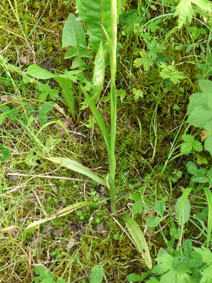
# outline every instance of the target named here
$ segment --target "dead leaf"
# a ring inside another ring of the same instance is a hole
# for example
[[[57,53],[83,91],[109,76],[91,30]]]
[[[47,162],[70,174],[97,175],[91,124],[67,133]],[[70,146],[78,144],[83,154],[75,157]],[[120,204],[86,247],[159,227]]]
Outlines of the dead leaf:
[[[211,136],[211,132],[210,132],[206,130],[202,130],[200,133],[200,137],[202,142],[206,140],[207,139],[210,134]]]
[[[63,121],[62,122],[62,123],[65,127],[67,129],[71,126],[73,125],[73,120],[71,118],[67,118]],[[64,135],[65,133],[64,129],[58,124],[55,124],[54,127],[60,132]]]
[[[61,114],[66,118],[69,118],[66,114],[63,108],[61,107],[56,103],[55,103],[53,107]]]
[[[0,229],[0,232],[5,233],[12,232],[10,231],[16,230],[20,230],[20,227],[13,225],[2,229]]]
[[[20,62],[21,63],[28,66],[30,62],[29,60],[29,56],[23,56],[22,58],[21,56],[19,60]]]

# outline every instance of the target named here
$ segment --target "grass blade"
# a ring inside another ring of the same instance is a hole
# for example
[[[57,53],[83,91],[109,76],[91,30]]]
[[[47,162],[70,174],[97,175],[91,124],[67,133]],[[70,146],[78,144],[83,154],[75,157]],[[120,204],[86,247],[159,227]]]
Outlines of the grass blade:
[[[106,186],[106,182],[100,177],[89,169],[78,162],[68,158],[58,157],[43,157],[46,159],[58,164],[63,167],[65,167],[71,170],[84,175],[88,177],[96,182],[105,186]]]
[[[207,238],[207,247],[209,247],[210,239],[211,239],[212,227],[212,195],[211,191],[207,188],[204,188],[205,194],[207,199],[208,207],[208,221]]]
[[[146,264],[149,269],[152,269],[152,262],[148,247],[145,239],[143,234],[138,225],[128,214],[126,214],[122,216],[122,218],[125,222],[128,229],[133,239],[136,246],[136,247],[141,254],[144,259]]]

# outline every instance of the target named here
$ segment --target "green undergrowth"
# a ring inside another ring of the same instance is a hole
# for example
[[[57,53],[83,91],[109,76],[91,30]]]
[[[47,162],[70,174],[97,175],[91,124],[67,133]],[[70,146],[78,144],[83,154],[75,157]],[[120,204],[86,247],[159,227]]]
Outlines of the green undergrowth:
[[[104,141],[98,126],[90,127],[89,121],[90,113],[88,109],[82,110],[77,104],[78,120],[74,121],[64,105],[57,85],[51,79],[49,85],[54,91],[45,96],[45,89],[37,89],[36,85],[24,83],[20,73],[11,71],[9,64],[15,65],[23,71],[33,62],[51,71],[56,69],[58,73],[70,67],[72,60],[64,60],[64,50],[61,46],[61,36],[64,23],[70,13],[75,11],[75,5],[66,1],[3,1],[0,7],[0,46],[4,48],[0,53],[7,60],[0,67],[0,150],[1,154],[0,183],[0,282],[33,282],[35,266],[42,265],[54,274],[55,280],[62,278],[68,282],[89,282],[89,275],[93,266],[99,265],[104,268],[105,282],[144,282],[153,275],[153,281],[159,273],[149,274],[141,257],[125,234],[110,216],[109,195],[105,188],[90,181],[85,177],[58,166],[42,158],[47,152],[53,156],[65,156],[76,160],[100,173],[106,174],[108,164]],[[199,173],[188,168],[191,161],[209,169],[212,161],[208,152],[191,151],[181,155],[180,146],[183,142],[182,135],[193,134],[199,142],[203,133],[184,122],[190,95],[199,91],[198,80],[210,78],[212,72],[208,30],[197,16],[190,25],[176,31],[177,19],[165,14],[174,13],[175,4],[168,1],[150,1],[127,1],[120,19],[118,40],[119,44],[117,86],[120,91],[118,100],[117,139],[116,151],[117,157],[117,215],[129,210],[143,230],[147,231],[145,235],[153,260],[157,258],[159,249],[163,248],[174,258],[178,258],[184,240],[191,239],[194,247],[200,247],[207,242],[207,225],[208,207],[203,186],[211,186],[210,179],[206,171],[201,176],[209,178],[199,183],[192,180],[192,176],[199,177]],[[97,202],[104,199],[104,204],[98,209],[82,208],[69,215],[48,222],[29,232],[24,230],[26,226],[36,220],[50,215],[71,204],[84,201]],[[183,223],[176,203],[187,187],[192,187],[195,193],[190,195],[191,209],[188,204],[186,213],[190,216],[189,224]],[[109,123],[109,106],[107,98],[101,98],[99,107],[104,118]],[[145,278],[132,281],[126,276],[134,273]],[[88,61],[87,77],[91,79],[92,65]],[[142,13],[144,22],[150,22],[144,29],[140,27]],[[106,82],[109,82],[109,69],[106,68]],[[155,22],[150,20],[159,17]],[[211,28],[211,20],[207,23]],[[74,87],[77,92],[77,83]]]

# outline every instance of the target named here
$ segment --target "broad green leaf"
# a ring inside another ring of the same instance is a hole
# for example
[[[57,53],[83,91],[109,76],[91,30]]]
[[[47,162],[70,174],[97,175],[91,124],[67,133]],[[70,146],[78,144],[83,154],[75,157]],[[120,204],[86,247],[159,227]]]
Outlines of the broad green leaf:
[[[188,173],[189,173],[195,176],[198,176],[198,171],[199,171],[197,166],[194,162],[190,161],[189,160],[186,164],[186,166]]]
[[[211,241],[212,231],[212,195],[211,191],[207,188],[204,188],[204,191],[207,199],[208,207],[208,219],[207,236],[207,247],[209,247],[210,239]]]
[[[103,46],[101,41],[95,60],[93,75],[93,83],[94,89],[92,97],[93,102],[96,103],[98,102],[99,98],[100,95],[103,88],[105,73],[105,58]]]
[[[148,227],[153,228],[158,226],[161,220],[161,218],[159,217],[151,217],[149,218],[148,218],[146,223]]]
[[[100,177],[89,169],[78,162],[68,158],[58,157],[45,157],[45,159],[47,159],[53,162],[58,164],[63,167],[65,167],[71,170],[84,175],[95,181],[95,182],[103,185],[106,186],[106,184],[103,178]]]
[[[47,217],[41,219],[32,223],[25,228],[25,230],[29,230],[30,229],[38,226],[46,222],[54,219],[57,218],[64,216],[73,212],[74,211],[83,207],[95,207],[95,208],[99,207],[99,204],[88,202],[79,202],[74,204],[73,204],[62,209],[57,211],[57,212]]]
[[[184,141],[184,142],[181,146],[181,153],[184,154],[188,154],[192,152],[192,150],[198,151],[198,152],[202,151],[202,146],[200,142],[195,140],[194,136],[187,134],[185,135],[182,136],[182,137]]]
[[[200,248],[194,248],[195,252],[196,252],[201,255],[202,259],[203,262],[208,264],[212,264],[212,251],[211,253],[210,249],[207,248],[203,246]]]
[[[210,134],[207,138],[204,143],[204,149],[210,152],[210,153],[212,157],[212,134]]]
[[[92,268],[91,273],[89,279],[89,283],[101,283],[103,279],[104,275],[104,271],[103,267],[99,265],[96,265]]]
[[[187,115],[191,114],[194,109],[195,109],[201,105],[201,103],[207,104],[207,100],[205,96],[204,96],[200,93],[196,93],[192,94],[189,98],[189,103],[187,109]]]
[[[175,206],[176,216],[176,220],[177,218],[178,224],[182,227],[184,227],[185,223],[189,221],[190,216],[191,206],[188,197],[192,189],[193,188],[188,188],[186,189],[185,189],[181,197],[179,198],[178,199]]]
[[[200,80],[199,83],[200,89],[204,92],[202,93],[196,93],[192,95],[191,95],[187,111],[187,113],[189,116],[187,122],[192,125],[200,128],[210,132],[212,131],[212,82],[207,80]]]
[[[155,274],[160,275],[164,273],[169,271],[171,268],[171,264],[173,260],[173,257],[166,252],[163,248],[160,248],[160,249],[157,256],[156,261],[157,261],[157,265],[154,266],[152,272]]]
[[[202,92],[204,93],[208,93],[212,94],[212,82],[209,80],[199,80],[199,86]]]
[[[69,58],[70,58],[75,55],[76,56],[77,55],[81,57],[89,57],[91,56],[87,48],[86,42],[86,38],[82,23],[76,18],[74,14],[70,14],[64,25],[62,35],[62,47],[64,48],[70,46],[74,47],[70,49],[72,53],[71,57],[69,53]]]
[[[139,282],[140,281],[142,276],[138,274],[134,273],[129,274],[127,276],[127,280],[131,282]]]
[[[56,75],[52,73],[41,67],[36,64],[33,64],[31,65],[27,68],[27,74],[35,78],[40,79],[49,79],[54,77]]]
[[[137,223],[127,214],[126,214],[122,216],[122,218],[125,222],[127,227],[138,250],[142,255],[148,268],[151,269],[152,269],[152,262],[148,247],[145,239],[143,234],[140,229]]]
[[[174,258],[172,262],[172,269],[178,274],[183,274],[190,271],[190,268],[189,263],[190,259],[188,257],[182,256],[178,256]]]
[[[203,129],[207,130],[208,131],[212,131],[212,107],[209,106],[209,104],[201,104],[191,112],[187,121],[190,125]]]
[[[195,177],[194,176],[191,178],[192,182],[197,183],[208,183],[209,181],[208,177],[204,176],[201,176]]]
[[[158,282],[164,283],[168,283],[173,282],[173,278],[175,283],[193,283],[196,281],[190,280],[191,278],[187,272],[188,271],[190,271],[188,267],[185,268],[184,264],[181,264],[183,260],[187,264],[186,258],[185,261],[183,258],[179,260],[179,258],[175,257],[175,258],[168,254],[164,249],[160,249],[157,257],[156,260],[158,262],[156,266],[153,267],[153,271],[156,275],[160,275],[160,281]]]
[[[0,162],[4,162],[8,160],[10,157],[10,150],[5,147],[1,144],[0,145]]]
[[[67,19],[64,25],[62,35],[62,48],[64,48],[70,46],[77,47],[81,45],[82,46],[86,46],[86,41],[85,32],[84,32],[82,23],[76,18],[74,14],[70,14]]]
[[[104,28],[109,35],[111,34],[110,19],[111,12],[110,8],[110,4],[111,0],[77,0],[76,3],[77,9],[80,19],[86,23],[87,31],[87,32],[89,36],[89,44],[95,52],[96,51],[97,51],[100,43],[104,38],[104,34],[102,28],[103,24]]]
[[[141,213],[142,211],[142,207],[143,209],[142,204],[141,196],[140,195],[138,200],[136,200],[136,201],[132,206],[132,208],[134,216],[136,216],[136,215]]]
[[[166,206],[165,201],[157,201],[155,205],[155,210],[160,217],[163,217],[163,215],[166,209]]]
[[[49,280],[49,282],[54,282],[54,278],[51,272],[48,271],[45,267],[41,266],[37,266],[36,268],[35,266],[35,272],[39,277],[40,278],[36,277],[34,278],[40,280],[35,282],[45,282],[43,281],[45,280]],[[45,281],[46,282],[48,281]]]

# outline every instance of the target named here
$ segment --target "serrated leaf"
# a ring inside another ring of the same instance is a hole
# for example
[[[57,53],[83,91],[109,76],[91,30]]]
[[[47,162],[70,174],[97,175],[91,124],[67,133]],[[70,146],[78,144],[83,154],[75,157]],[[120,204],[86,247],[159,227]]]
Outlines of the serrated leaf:
[[[47,102],[49,103],[44,103],[39,110],[39,114],[38,117],[41,123],[46,123],[48,120],[48,114],[53,108],[54,102]]]
[[[187,111],[187,113],[189,116],[187,122],[192,125],[210,132],[212,131],[212,90],[211,81],[204,80],[200,80],[199,83],[200,87],[203,92],[204,93],[196,93],[191,96],[190,99]]]
[[[212,255],[211,251],[207,248],[203,246],[200,248],[194,248],[195,252],[196,252],[201,255],[202,259],[203,262],[208,264],[212,264]]]
[[[92,268],[91,273],[89,279],[89,283],[101,283],[103,279],[104,275],[104,271],[103,267],[99,265],[96,265]]]
[[[188,154],[192,152],[192,150],[198,151],[198,152],[202,151],[202,146],[200,142],[195,140],[194,136],[190,135],[186,134],[188,135],[183,135],[182,137],[184,141],[184,142],[181,146],[181,153],[184,154]]]
[[[160,76],[164,79],[169,79],[175,84],[179,83],[181,80],[185,78],[184,74],[176,69],[175,66],[171,65],[167,65],[164,63],[160,63],[160,67],[163,69],[160,71]]]
[[[193,15],[194,15],[194,11],[192,7],[192,3],[199,7],[201,9],[205,11],[211,11],[211,3],[207,0],[181,0],[176,9],[175,15],[178,16],[178,27],[180,28],[185,24],[188,22],[190,25]]]
[[[208,104],[206,105],[201,104],[203,105],[198,105],[198,107],[193,110],[189,116],[189,117],[187,121],[190,125],[200,128],[206,129],[208,131],[212,131],[212,106],[211,108]]]

